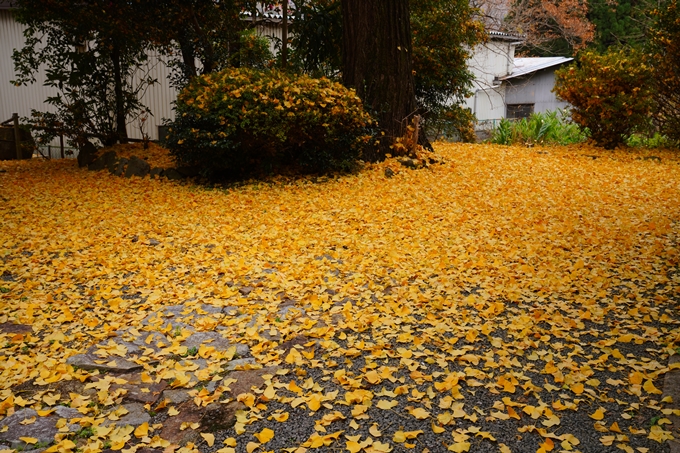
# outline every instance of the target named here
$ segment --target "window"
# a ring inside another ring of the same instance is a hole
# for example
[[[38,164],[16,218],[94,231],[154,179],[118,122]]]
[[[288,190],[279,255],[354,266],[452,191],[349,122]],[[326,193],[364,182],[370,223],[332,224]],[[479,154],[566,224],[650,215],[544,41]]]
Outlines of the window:
[[[534,104],[507,104],[507,112],[506,117],[510,119],[514,119],[527,118],[533,113],[534,109]]]

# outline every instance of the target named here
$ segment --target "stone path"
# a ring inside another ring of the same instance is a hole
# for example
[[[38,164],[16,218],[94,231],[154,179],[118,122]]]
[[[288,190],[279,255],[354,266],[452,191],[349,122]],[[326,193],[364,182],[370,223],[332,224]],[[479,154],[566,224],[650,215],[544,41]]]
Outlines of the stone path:
[[[55,382],[47,388],[34,386],[26,391],[42,391],[54,401],[65,401],[65,396],[82,395],[82,405],[69,407],[59,405],[41,413],[29,408],[21,409],[0,421],[0,451],[8,449],[41,451],[61,436],[68,435],[85,442],[88,427],[134,428],[155,425],[160,429],[153,433],[164,441],[158,446],[181,445],[200,440],[200,434],[233,427],[238,414],[247,407],[241,400],[265,385],[277,372],[277,367],[264,367],[253,358],[247,345],[230,342],[221,335],[221,325],[210,331],[197,331],[190,321],[208,315],[240,316],[236,307],[220,308],[202,304],[194,307],[179,305],[163,307],[162,311],[145,317],[139,328],[131,327],[117,331],[115,336],[92,346],[83,353],[69,357],[66,362],[76,368],[95,372],[84,383],[76,380]],[[277,319],[304,314],[304,310],[295,306],[292,302],[280,304]],[[78,423],[86,416],[91,417],[89,407],[100,407],[101,415],[84,427]],[[287,349],[309,342],[305,336],[281,343],[281,348]],[[2,331],[27,332],[31,326],[13,325],[0,325]],[[280,340],[279,336],[266,326],[261,333],[263,337]],[[253,326],[260,320],[254,317],[248,325]],[[146,448],[144,453],[151,453],[153,449]]]

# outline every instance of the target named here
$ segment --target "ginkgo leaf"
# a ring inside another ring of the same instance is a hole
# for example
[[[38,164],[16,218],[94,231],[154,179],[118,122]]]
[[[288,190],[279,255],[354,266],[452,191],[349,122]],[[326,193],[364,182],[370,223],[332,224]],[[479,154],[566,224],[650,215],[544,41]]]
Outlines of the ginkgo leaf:
[[[205,440],[208,446],[211,447],[214,445],[215,439],[215,438],[214,434],[210,433],[200,433],[201,437]]]
[[[595,420],[602,420],[604,417],[604,411],[602,408],[598,408],[594,413],[590,415],[591,418]]]
[[[387,410],[391,409],[395,407],[399,404],[398,401],[394,400],[380,400],[376,403],[376,407],[381,408],[379,409]]]
[[[268,442],[272,439],[274,438],[274,434],[275,434],[273,430],[268,428],[264,428],[263,430],[258,433],[253,434],[258,440],[261,444],[267,443]]]
[[[410,411],[411,415],[420,420],[428,418],[431,414],[426,410],[422,408],[416,408]]]

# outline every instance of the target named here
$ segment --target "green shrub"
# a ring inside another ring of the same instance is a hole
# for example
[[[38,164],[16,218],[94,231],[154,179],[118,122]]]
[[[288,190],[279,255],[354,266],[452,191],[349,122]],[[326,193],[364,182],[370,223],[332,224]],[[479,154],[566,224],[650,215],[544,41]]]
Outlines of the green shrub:
[[[573,121],[589,129],[592,137],[598,145],[610,149],[625,143],[627,137],[634,133],[647,133],[652,126],[651,117],[654,109],[653,90],[650,82],[653,74],[640,52],[633,49],[612,49],[601,55],[593,51],[587,51],[580,55],[577,64],[556,71],[555,93],[574,106],[571,110]]]
[[[588,131],[582,129],[567,118],[564,110],[541,113],[534,113],[527,119],[514,120],[502,119],[498,126],[492,131],[491,143],[506,145],[519,144],[531,145],[538,144],[551,144],[566,145],[585,141],[588,137]]]
[[[258,172],[268,172],[291,166],[305,172],[320,172],[351,169],[360,157],[363,147],[369,143],[373,121],[363,109],[361,101],[354,92],[324,78],[316,79],[305,76],[298,77],[276,71],[260,71],[252,69],[228,69],[194,78],[179,95],[176,104],[176,120],[170,124],[167,146],[180,165],[197,166],[204,176],[215,178],[241,176]]]
[[[650,13],[655,20],[649,34],[650,38],[650,49],[652,56],[652,63],[654,70],[653,84],[655,85],[657,103],[654,115],[662,134],[667,137],[667,145],[677,147],[680,143],[680,11],[677,0],[666,0]]]

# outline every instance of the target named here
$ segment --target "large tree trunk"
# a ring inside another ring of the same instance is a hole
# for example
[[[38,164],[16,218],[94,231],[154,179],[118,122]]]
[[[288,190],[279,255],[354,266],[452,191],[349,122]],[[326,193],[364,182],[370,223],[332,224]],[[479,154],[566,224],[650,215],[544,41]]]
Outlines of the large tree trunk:
[[[120,48],[118,44],[114,42],[111,56],[113,68],[115,104],[116,112],[115,111],[116,123],[116,128],[117,138],[120,143],[127,143],[128,139],[126,125],[125,98],[124,100],[123,85],[121,67],[121,57]]]
[[[414,80],[412,72],[410,16],[408,0],[342,0],[343,20],[343,82],[345,86],[355,88],[367,107],[377,114],[380,126],[385,135],[381,142],[382,152],[390,152],[390,147],[398,137],[406,135],[406,128],[417,113],[417,107],[414,90]],[[377,151],[374,155],[364,156],[369,160],[377,160],[382,157]]]

